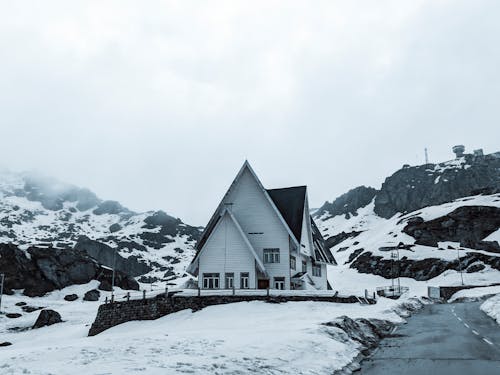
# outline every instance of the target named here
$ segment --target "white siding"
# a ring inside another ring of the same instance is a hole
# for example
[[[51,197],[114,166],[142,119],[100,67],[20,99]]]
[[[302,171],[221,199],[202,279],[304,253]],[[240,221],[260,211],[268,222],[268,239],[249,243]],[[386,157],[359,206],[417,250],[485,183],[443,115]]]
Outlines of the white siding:
[[[276,264],[264,264],[270,279],[270,286],[273,287],[273,277],[285,277],[285,288],[290,290],[289,245],[289,234],[273,208],[249,170],[245,169],[238,182],[233,188],[231,192],[226,196],[225,203],[232,203],[231,210],[254,248],[259,258],[263,261],[263,248],[280,248],[280,263]],[[264,233],[262,234],[248,234],[250,233]]]
[[[225,288],[225,273],[234,272],[234,288],[240,288],[240,272],[249,272],[249,288],[256,288],[255,259],[247,245],[229,215],[225,215],[221,220],[206,243],[200,255],[199,264],[198,284],[201,289],[203,286],[203,273],[220,273],[220,278],[221,288]]]

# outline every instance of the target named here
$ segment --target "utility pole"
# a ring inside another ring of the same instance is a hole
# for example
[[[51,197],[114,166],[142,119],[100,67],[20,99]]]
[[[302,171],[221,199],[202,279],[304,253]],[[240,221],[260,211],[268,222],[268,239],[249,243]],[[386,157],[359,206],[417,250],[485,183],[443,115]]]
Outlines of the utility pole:
[[[0,274],[0,313],[1,311],[1,305],[2,301],[3,289],[5,275],[3,274],[4,273]]]
[[[115,247],[113,255],[113,260],[112,277],[112,295],[114,294],[115,276],[115,269],[116,257],[116,253],[117,249]]]
[[[460,255],[459,251],[459,247],[457,247],[457,257],[459,265],[459,270],[461,278],[461,284],[464,285],[463,275],[463,271],[462,269]]]
[[[425,148],[425,163],[428,164],[429,164],[428,154],[428,150],[429,149]]]

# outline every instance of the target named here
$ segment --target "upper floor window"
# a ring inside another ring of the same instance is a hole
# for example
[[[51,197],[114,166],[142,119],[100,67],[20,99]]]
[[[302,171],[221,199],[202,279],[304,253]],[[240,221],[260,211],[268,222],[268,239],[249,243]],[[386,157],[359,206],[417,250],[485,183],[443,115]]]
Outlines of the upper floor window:
[[[312,275],[317,277],[321,277],[321,265],[315,265],[315,263],[312,267]]]
[[[302,272],[307,272],[307,263],[304,259],[302,262]]]
[[[290,256],[290,268],[293,270],[297,269],[296,268],[296,260],[295,256]]]
[[[269,248],[263,250],[264,259],[264,263],[280,263],[280,249],[278,248]]]

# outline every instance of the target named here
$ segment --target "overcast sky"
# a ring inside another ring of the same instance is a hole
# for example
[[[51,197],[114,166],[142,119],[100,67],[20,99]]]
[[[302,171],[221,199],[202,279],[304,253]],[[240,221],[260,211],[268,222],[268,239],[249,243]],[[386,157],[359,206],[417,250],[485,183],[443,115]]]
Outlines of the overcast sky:
[[[423,164],[425,146],[432,162],[451,159],[451,145],[464,143],[469,151],[481,147],[487,152],[500,151],[500,1],[456,1],[268,1],[20,1],[0,0],[0,164],[14,171],[34,170],[95,191],[101,198],[117,200],[134,211],[161,209],[192,224],[204,226],[246,157],[267,188],[308,184],[311,206],[316,207],[361,184],[379,187],[385,178],[406,163]]]

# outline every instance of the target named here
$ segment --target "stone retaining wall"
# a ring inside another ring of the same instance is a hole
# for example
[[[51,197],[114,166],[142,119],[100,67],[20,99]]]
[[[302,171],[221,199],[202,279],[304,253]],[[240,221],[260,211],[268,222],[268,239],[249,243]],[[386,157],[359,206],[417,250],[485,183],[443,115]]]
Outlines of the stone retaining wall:
[[[355,303],[359,302],[358,298],[354,296],[345,297],[337,296],[239,296],[235,295],[231,296],[185,296],[170,294],[162,294],[150,299],[134,300],[104,304],[99,307],[96,318],[89,331],[89,336],[93,336],[102,332],[112,327],[129,321],[138,320],[153,320],[172,313],[187,309],[196,311],[208,306],[240,302],[259,301],[265,301],[271,303],[280,303],[292,301],[312,301],[342,303]],[[376,301],[370,299],[366,301],[372,303],[376,303]]]
[[[484,285],[470,285],[452,286],[440,287],[440,297],[445,300],[447,300],[451,298],[453,294],[461,290],[468,289],[477,288],[500,285],[499,283],[492,283],[494,284]]]

